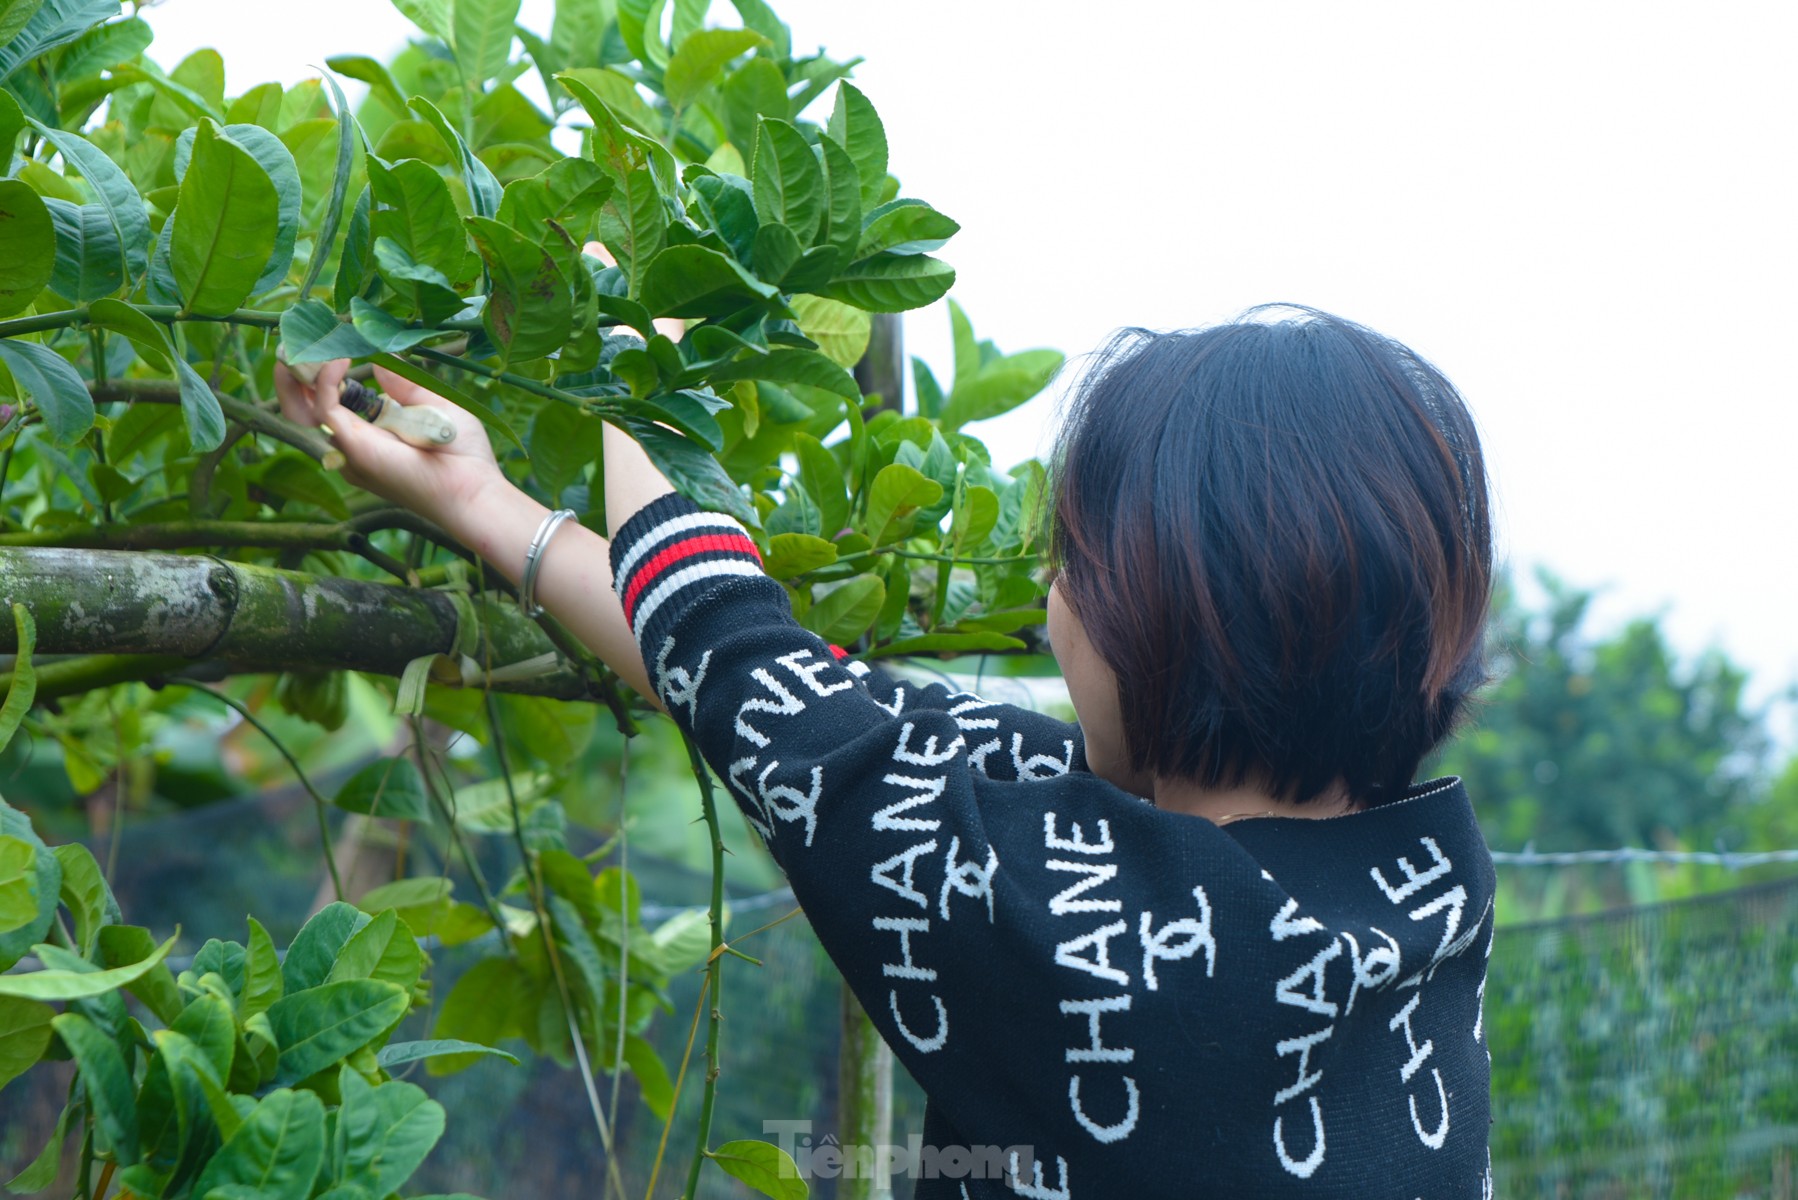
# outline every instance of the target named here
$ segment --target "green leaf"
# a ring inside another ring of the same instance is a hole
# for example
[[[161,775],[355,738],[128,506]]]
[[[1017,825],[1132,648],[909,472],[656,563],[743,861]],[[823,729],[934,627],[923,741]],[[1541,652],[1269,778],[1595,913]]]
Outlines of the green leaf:
[[[835,249],[835,264],[838,268],[855,260],[863,229],[860,173],[848,152],[828,136],[820,137],[816,150],[824,178],[824,212],[816,240],[818,245]]]
[[[799,461],[801,481],[807,493],[819,509],[822,528],[828,536],[833,538],[848,525],[850,506],[842,464],[818,439],[804,432],[795,434],[794,447]]]
[[[370,233],[374,239],[391,238],[415,263],[435,269],[444,277],[446,287],[462,271],[468,252],[468,240],[447,183],[436,169],[419,159],[404,159],[387,166],[371,157],[368,165],[371,199],[382,207],[370,211]]]
[[[981,369],[983,358],[979,343],[974,334],[971,323],[964,310],[954,299],[949,299],[948,306],[951,321],[954,361],[954,376],[952,388],[973,377]]]
[[[56,65],[56,73],[63,86],[114,66],[130,62],[149,47],[154,35],[148,23],[136,16],[93,28],[68,48]]]
[[[520,0],[453,0],[452,43],[465,80],[476,88],[500,75],[508,65]]]
[[[570,405],[551,402],[541,408],[533,421],[529,435],[530,459],[533,473],[551,496],[559,496],[564,488],[581,477],[581,472],[600,458],[602,452],[603,422]]]
[[[169,254],[176,282],[189,310],[202,315],[225,316],[238,309],[254,290],[275,249],[280,201],[273,182],[256,157],[207,118],[202,120],[195,138],[191,162],[181,184]]]
[[[903,522],[920,509],[936,503],[944,495],[941,484],[927,477],[911,466],[895,462],[882,468],[875,477],[869,491],[863,528],[876,546],[885,545],[900,532]]]
[[[292,151],[273,133],[255,124],[233,124],[224,126],[222,132],[255,159],[268,176],[277,196],[276,237],[268,260],[252,288],[252,295],[266,291],[284,279],[290,266],[301,220],[302,188],[299,172]],[[176,144],[176,176],[183,181],[197,132],[189,130],[183,132]]]
[[[549,355],[566,342],[572,330],[573,302],[571,287],[549,252],[513,229],[491,218],[471,217],[465,220],[476,245],[492,274],[492,291],[482,315],[483,325],[507,362],[527,361]]]
[[[0,1089],[4,1087],[39,1061],[50,1040],[55,1010],[43,1003],[18,997],[0,996]]]
[[[57,198],[50,198],[43,201],[54,226],[55,252],[51,285],[60,296],[82,303],[115,293],[124,286],[127,271],[124,250],[107,210],[98,204],[77,205]]]
[[[615,68],[577,67],[558,74],[558,80],[592,115],[592,103],[603,103],[607,111],[604,118],[594,118],[600,123],[614,122],[634,129],[650,138],[665,136],[665,119],[644,101],[634,82]],[[585,96],[574,88],[574,83],[587,90]]]
[[[116,921],[119,916],[118,906],[91,851],[78,842],[56,846],[53,852],[61,868],[60,899],[74,917],[76,946],[82,957],[92,956],[100,928]]]
[[[352,934],[367,924],[370,918],[351,905],[343,902],[335,902],[326,906],[306,922],[289,947],[283,962],[284,991],[289,995],[316,987],[325,981],[339,953]]]
[[[106,1135],[121,1163],[136,1161],[138,1150],[136,1101],[131,1072],[116,1042],[80,1013],[66,1012],[53,1018],[52,1027],[73,1055],[90,1106],[99,1127]]]
[[[0,158],[10,165],[18,136],[25,126],[26,121],[24,113],[17,102],[10,93],[0,89]],[[6,41],[4,34],[0,32],[0,46]]]
[[[451,7],[452,0],[394,0],[395,7],[423,31],[446,46],[451,46],[453,42]]]
[[[668,1120],[674,1097],[674,1086],[666,1068],[650,1043],[640,1036],[632,1034],[626,1036],[623,1058],[639,1084],[639,1096],[654,1116],[663,1121]]]
[[[350,518],[350,509],[334,481],[335,477],[310,456],[283,450],[244,474],[261,488],[279,499],[315,506],[341,521]],[[341,672],[288,672],[277,687],[277,699],[286,710],[332,730],[341,727],[345,714]]]
[[[802,333],[818,344],[820,352],[843,368],[852,369],[865,354],[870,340],[872,324],[870,315],[865,311],[828,298],[807,294],[793,296],[790,306]]]
[[[11,607],[16,633],[16,651],[9,688],[4,704],[0,706],[0,752],[6,748],[35,700],[38,676],[32,662],[36,641],[35,618],[23,604],[15,601]],[[0,816],[17,815],[34,845],[41,846],[34,833],[30,833],[29,822],[9,808],[4,808],[4,801],[0,799]],[[0,964],[0,970],[4,970],[9,964]],[[7,832],[1,824],[0,832]]]
[[[377,1064],[387,1070],[415,1061],[452,1055],[474,1057],[491,1056],[503,1059],[515,1065],[520,1061],[515,1055],[503,1050],[460,1039],[431,1039],[392,1043],[378,1051],[376,1056]]]
[[[215,1078],[222,1080],[229,1078],[236,1039],[236,1030],[232,1005],[219,995],[203,995],[196,998],[185,1007],[171,1027],[173,1032],[185,1038],[199,1053]]]
[[[463,1039],[484,1047],[521,1034],[519,1015],[535,1002],[531,983],[517,963],[509,958],[485,958],[476,962],[457,982],[443,1002],[435,1030],[447,1038]],[[485,1052],[468,1051],[431,1056],[427,1069],[434,1076],[458,1072],[478,1062]]]
[[[388,353],[402,353],[438,334],[435,329],[410,325],[406,322],[358,296],[351,299],[352,322],[358,334],[376,350]]]
[[[1007,356],[987,363],[967,378],[959,378],[940,414],[943,430],[952,431],[966,424],[1000,415],[1017,407],[1037,395],[1047,386],[1064,363],[1064,355],[1052,350],[1030,350]]]
[[[0,835],[0,932],[10,933],[36,921],[40,907],[37,886],[37,847],[23,839],[7,835]]]
[[[289,1083],[310,1077],[369,1044],[403,1018],[410,1004],[408,989],[398,984],[367,978],[333,981],[297,992],[291,990],[267,1010],[267,1016],[281,1050],[276,1080]]]
[[[324,1105],[315,1093],[282,1088],[261,1099],[236,1132],[208,1162],[192,1192],[195,1197],[212,1197],[218,1188],[220,1200],[230,1196],[234,1200],[308,1200],[326,1155],[326,1123]]]
[[[396,911],[388,909],[379,913],[347,942],[333,965],[328,983],[351,979],[372,979],[395,984],[409,990],[419,981],[424,965],[422,955],[410,927],[401,921]]]
[[[176,348],[167,329],[133,306],[111,298],[94,301],[90,311],[90,323],[115,331],[127,337],[146,360],[177,378],[180,388],[181,406],[191,442],[197,450],[211,450],[221,443],[224,429],[223,413],[216,395]]]
[[[799,622],[828,642],[839,645],[847,645],[857,639],[873,624],[885,599],[885,583],[878,575],[863,573],[838,586],[815,603]]]
[[[227,1141],[236,1135],[244,1122],[238,1104],[248,1111],[255,1103],[247,1096],[232,1097],[226,1090],[226,1079],[219,1074],[216,1060],[185,1035],[169,1028],[152,1034],[171,1093],[183,1096],[182,1107],[177,1110],[177,1119],[193,1119],[187,1109],[194,1090],[198,1090],[198,1100],[211,1114],[221,1138]],[[147,1086],[140,1096],[140,1111],[149,1095]],[[151,1154],[155,1155],[156,1147],[151,1143]]]
[[[778,295],[778,289],[749,275],[731,257],[701,245],[668,246],[653,257],[643,274],[640,296],[642,304],[657,316],[694,317],[720,316]]]
[[[750,29],[706,29],[694,33],[680,43],[664,74],[663,91],[670,103],[677,109],[684,108],[707,86],[712,83],[731,60],[752,49],[769,44],[765,36]]]
[[[668,64],[670,50],[661,32],[666,0],[618,0],[617,19],[619,34],[633,57],[655,68],[665,68]]]
[[[780,223],[792,230],[803,246],[811,244],[818,229],[825,202],[822,167],[802,134],[789,122],[764,117],[758,124],[751,169],[756,211],[762,223]]]
[[[600,239],[625,270],[631,283],[631,295],[636,295],[641,289],[647,266],[666,243],[668,220],[661,193],[649,168],[641,167],[624,172],[616,178],[614,192],[600,214]]]
[[[474,216],[489,217],[496,215],[502,196],[501,187],[490,169],[475,155],[438,108],[423,97],[413,97],[408,105],[435,128],[454,158],[459,161]]]
[[[888,163],[888,147],[883,125],[873,105],[861,91],[845,81],[839,84],[836,102],[827,127],[828,136],[845,149],[858,170],[863,209],[870,209],[879,204],[886,182]]]
[[[453,906],[451,899],[453,884],[449,879],[438,877],[419,877],[393,881],[370,890],[356,902],[361,911],[373,914],[386,910],[393,910],[416,937],[430,936],[449,920]]]
[[[173,1024],[185,1002],[172,973],[161,961],[156,961],[150,968],[124,984],[125,989],[138,998],[164,1025]],[[148,930],[141,927],[114,924],[103,927],[98,938],[100,961],[109,968],[125,966],[148,958],[156,952],[156,943]]]
[[[28,307],[51,279],[57,260],[57,240],[50,213],[43,199],[28,185],[15,179],[0,180],[0,317],[10,316]]]
[[[769,223],[758,226],[751,246],[750,263],[757,276],[764,280],[783,281],[794,266],[802,260],[804,249],[797,235],[790,229],[778,223]]]
[[[338,149],[333,172],[332,188],[323,221],[313,247],[311,257],[300,291],[301,300],[308,298],[328,257],[342,220],[345,202],[353,169],[357,127],[350,112],[347,99],[335,79],[325,76],[336,105],[336,116],[339,128]],[[341,263],[347,264],[351,261],[349,241],[354,239],[353,223],[351,236],[347,239]]]
[[[71,445],[87,433],[94,421],[93,403],[85,382],[70,363],[48,347],[36,343],[0,338],[0,357],[25,395],[38,409],[54,442],[63,446]]]
[[[882,252],[904,255],[928,253],[941,248],[960,228],[958,223],[919,200],[899,199],[881,206],[868,214],[854,258],[863,259]]]
[[[376,59],[361,55],[340,55],[326,58],[325,65],[339,75],[368,84],[372,93],[390,108],[397,118],[407,113],[406,99],[387,67]]]
[[[363,1188],[370,1196],[381,1197],[394,1192],[409,1179],[444,1133],[445,1109],[417,1086],[395,1080],[373,1087],[359,1072],[347,1066],[338,1075],[342,1102],[336,1114],[334,1160],[340,1183]]]
[[[35,1158],[5,1185],[8,1191],[17,1194],[28,1194],[43,1190],[56,1180],[60,1164],[63,1147],[72,1116],[76,1114],[80,1106],[72,1100],[62,1110],[51,1136]]]
[[[811,290],[871,312],[900,312],[925,306],[944,296],[954,284],[955,272],[948,264],[927,255],[880,254],[852,264],[827,284]]]
[[[406,757],[386,757],[375,759],[356,772],[338,791],[331,802],[346,811],[403,820],[430,821],[435,816],[416,765]]]
[[[280,960],[271,937],[265,927],[253,916],[247,918],[249,937],[246,950],[243,993],[239,1008],[241,1015],[246,1018],[264,1011],[284,994],[284,982]]]
[[[833,564],[839,555],[835,544],[820,538],[798,533],[781,533],[771,537],[764,565],[767,574],[774,579],[786,579]]]
[[[586,159],[571,158],[560,160],[538,175],[514,180],[506,185],[496,219],[532,238],[543,236],[543,221],[553,220],[563,225],[578,243],[587,239],[597,212],[609,197],[614,185],[598,165]]]
[[[644,449],[653,463],[677,490],[702,508],[725,513],[749,524],[757,523],[756,515],[737,486],[712,455],[690,439],[662,428],[650,420],[627,416],[620,423]]]
[[[0,80],[4,80],[23,64],[51,50],[74,41],[95,25],[119,14],[119,5],[113,0],[45,0],[41,3],[27,0],[21,5],[16,1],[8,5],[0,25]],[[13,28],[21,15],[25,17],[23,24]]]
[[[809,1189],[791,1157],[779,1147],[771,1143],[752,1140],[730,1141],[707,1153],[726,1173],[759,1192],[778,1200],[806,1200]]]
[[[784,120],[792,117],[792,107],[788,96],[786,76],[775,62],[763,56],[755,56],[730,73],[720,90],[721,113],[733,150],[753,148],[758,119],[765,116]]]
[[[412,308],[422,322],[433,326],[459,312],[466,306],[445,275],[433,267],[415,262],[405,250],[391,238],[381,237],[374,242],[374,258],[381,276],[403,299],[409,299]],[[348,305],[353,313],[360,296],[350,296]]]
[[[852,375],[842,367],[818,352],[796,348],[780,348],[763,355],[746,356],[714,369],[709,379],[715,387],[721,387],[740,379],[803,384],[833,393],[857,405],[861,400],[861,392]]]
[[[339,358],[362,358],[377,352],[351,325],[340,322],[328,305],[318,299],[306,299],[283,312],[280,325],[283,355],[290,365],[317,363]]]

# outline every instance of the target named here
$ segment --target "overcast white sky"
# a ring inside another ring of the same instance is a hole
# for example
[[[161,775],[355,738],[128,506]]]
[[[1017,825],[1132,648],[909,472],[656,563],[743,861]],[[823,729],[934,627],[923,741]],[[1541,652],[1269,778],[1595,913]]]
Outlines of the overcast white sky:
[[[1388,0],[1099,4],[1036,0],[775,0],[800,44],[867,58],[856,79],[881,110],[904,189],[957,218],[965,228],[945,252],[977,330],[1007,350],[1049,345],[1079,356],[1121,324],[1174,327],[1218,321],[1258,301],[1292,300],[1336,311],[1399,338],[1436,361],[1463,390],[1481,424],[1497,489],[1503,554],[1524,574],[1543,563],[1577,584],[1606,586],[1602,621],[1660,609],[1682,651],[1718,644],[1753,670],[1761,697],[1798,680],[1792,516],[1797,498],[1798,392],[1792,369],[1798,314],[1798,190],[1791,164],[1798,76],[1790,67],[1798,10],[1781,4],[1539,3],[1474,6]],[[201,44],[224,52],[234,93],[268,78],[292,82],[335,53],[391,54],[410,27],[384,0],[167,0],[148,13],[165,67]],[[976,430],[1007,460],[1046,449],[1054,405],[1046,399]],[[949,360],[946,316],[939,308],[908,316],[910,349],[941,365]],[[551,0],[524,0],[523,24],[547,31]],[[713,20],[734,25],[734,10],[719,0]]]

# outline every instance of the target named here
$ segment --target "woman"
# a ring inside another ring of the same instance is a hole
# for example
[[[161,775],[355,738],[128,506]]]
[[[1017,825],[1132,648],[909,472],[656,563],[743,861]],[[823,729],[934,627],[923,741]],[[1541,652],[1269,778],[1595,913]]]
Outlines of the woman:
[[[1492,570],[1485,479],[1472,420],[1449,382],[1401,344],[1313,310],[1254,311],[1236,323],[1195,332],[1120,336],[1077,391],[1056,454],[1048,631],[1080,721],[1077,725],[884,676],[799,627],[741,527],[678,498],[633,442],[606,428],[606,506],[612,541],[547,514],[500,475],[479,423],[438,397],[382,372],[390,397],[445,410],[461,436],[446,450],[416,451],[335,405],[339,363],[311,390],[281,378],[288,415],[333,429],[353,481],[434,519],[493,564],[530,590],[630,683],[689,730],[782,866],[823,943],[929,1099],[919,1197],[1489,1196],[1489,1063],[1480,1016],[1495,887],[1490,858],[1459,780],[1412,785],[1421,759],[1445,737],[1480,673],[1479,647]]]

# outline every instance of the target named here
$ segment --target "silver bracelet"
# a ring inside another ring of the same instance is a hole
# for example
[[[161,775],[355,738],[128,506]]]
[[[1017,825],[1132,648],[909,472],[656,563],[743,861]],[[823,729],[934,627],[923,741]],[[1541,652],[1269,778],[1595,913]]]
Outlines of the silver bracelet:
[[[543,554],[550,540],[563,521],[577,517],[575,510],[563,508],[549,513],[540,524],[525,554],[524,566],[519,591],[519,603],[526,617],[535,618],[543,612],[543,606],[535,601],[535,585]]]

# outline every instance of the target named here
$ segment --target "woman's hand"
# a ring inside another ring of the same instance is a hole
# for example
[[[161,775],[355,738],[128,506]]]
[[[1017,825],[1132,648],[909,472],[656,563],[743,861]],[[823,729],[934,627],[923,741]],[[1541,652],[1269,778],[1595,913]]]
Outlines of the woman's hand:
[[[443,412],[456,425],[456,439],[445,446],[423,449],[414,447],[349,411],[339,403],[340,389],[349,367],[347,359],[323,363],[312,385],[303,384],[284,363],[275,365],[275,382],[284,416],[307,427],[327,426],[346,461],[343,476],[354,485],[407,508],[447,528],[459,524],[456,518],[474,511],[492,488],[509,486],[499,468],[487,434],[479,420],[446,399],[378,366],[374,373],[388,399],[404,405],[423,404]]]

